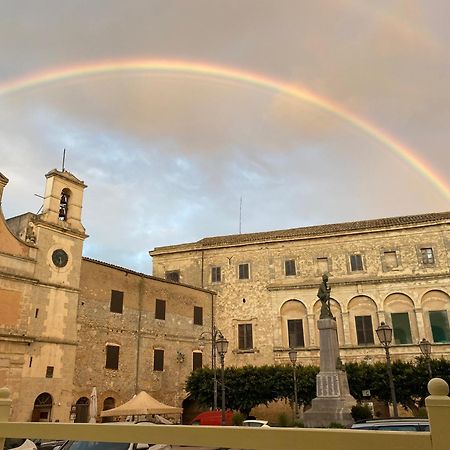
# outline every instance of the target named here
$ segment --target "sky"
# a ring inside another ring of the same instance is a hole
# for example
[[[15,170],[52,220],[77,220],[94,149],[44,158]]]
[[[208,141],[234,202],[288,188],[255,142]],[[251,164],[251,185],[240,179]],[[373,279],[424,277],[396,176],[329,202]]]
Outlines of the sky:
[[[0,0],[0,172],[10,179],[1,202],[5,218],[41,209],[46,172],[62,166],[62,152],[66,149],[65,168],[86,183],[82,220],[89,237],[85,242],[83,255],[142,272],[151,274],[149,251],[156,247],[196,241],[206,237],[450,210],[450,47],[450,4],[445,0],[291,0],[148,0],[44,1]]]

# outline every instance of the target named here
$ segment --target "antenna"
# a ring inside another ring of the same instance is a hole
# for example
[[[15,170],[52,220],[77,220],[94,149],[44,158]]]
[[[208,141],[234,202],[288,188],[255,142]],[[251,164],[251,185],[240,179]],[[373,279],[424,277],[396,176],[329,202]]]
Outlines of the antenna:
[[[240,202],[239,219],[239,234],[241,234],[242,217],[242,195],[240,198]]]
[[[62,170],[64,173],[65,167],[65,160],[66,150],[64,147],[63,151],[62,164]]]

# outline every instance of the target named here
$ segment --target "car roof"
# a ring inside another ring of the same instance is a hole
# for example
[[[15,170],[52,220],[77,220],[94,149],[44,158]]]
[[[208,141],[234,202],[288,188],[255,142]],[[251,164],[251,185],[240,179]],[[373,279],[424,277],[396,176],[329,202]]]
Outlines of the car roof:
[[[406,418],[393,418],[375,419],[371,419],[363,420],[355,422],[355,424],[362,424],[369,423],[367,424],[382,423],[411,423],[409,422],[418,423],[428,423],[430,419],[424,418],[404,417]]]

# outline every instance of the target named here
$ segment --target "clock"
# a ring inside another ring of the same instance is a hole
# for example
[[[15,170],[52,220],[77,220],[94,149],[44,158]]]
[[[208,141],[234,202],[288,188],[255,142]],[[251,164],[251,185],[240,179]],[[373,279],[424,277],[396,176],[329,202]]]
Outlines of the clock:
[[[62,267],[66,266],[66,265],[68,261],[68,254],[62,249],[58,249],[53,252],[52,256],[52,260],[55,266],[62,268]]]

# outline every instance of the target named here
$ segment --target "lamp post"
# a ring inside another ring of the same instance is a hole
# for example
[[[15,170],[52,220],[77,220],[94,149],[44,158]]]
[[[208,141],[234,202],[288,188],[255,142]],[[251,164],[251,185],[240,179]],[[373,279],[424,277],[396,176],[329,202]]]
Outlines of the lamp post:
[[[289,352],[289,357],[291,362],[293,366],[293,370],[294,390],[294,420],[296,420],[298,416],[298,409],[297,388],[297,384],[296,369],[297,351],[291,348]]]
[[[390,356],[389,347],[392,341],[392,329],[385,322],[381,322],[380,326],[376,330],[377,335],[380,342],[384,348],[386,353],[387,370],[388,374],[391,394],[391,398],[393,405],[394,417],[398,417],[398,408],[397,403],[394,383]]]
[[[221,423],[224,427],[226,423],[225,414],[225,393],[224,370],[224,358],[228,348],[228,342],[222,334],[220,333],[215,341],[218,354],[219,354],[221,362],[221,406],[222,418]]]
[[[218,409],[218,392],[217,371],[216,354],[217,350],[216,345],[217,337],[223,335],[213,324],[212,331],[213,332],[205,331],[200,334],[199,341],[200,341],[199,346],[202,351],[205,346],[205,336],[210,334],[211,338],[211,367],[213,371],[213,409],[216,410]]]
[[[431,353],[431,349],[432,345],[427,339],[423,338],[419,343],[419,345],[420,349],[426,360],[429,377],[431,380],[432,376],[431,363],[430,359]]]

